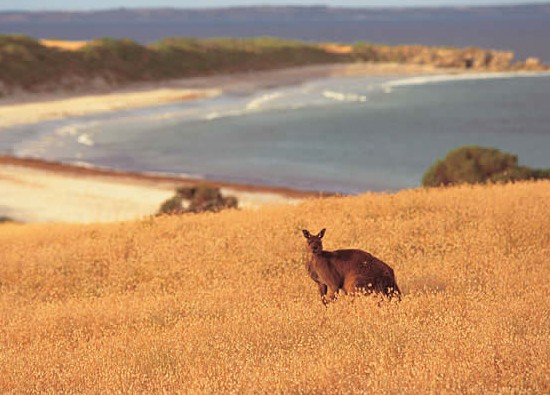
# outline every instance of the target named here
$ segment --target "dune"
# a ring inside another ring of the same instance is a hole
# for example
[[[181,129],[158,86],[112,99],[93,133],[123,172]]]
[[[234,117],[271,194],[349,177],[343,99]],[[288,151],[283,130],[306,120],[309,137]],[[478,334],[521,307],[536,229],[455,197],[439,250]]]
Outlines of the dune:
[[[320,44],[320,47],[324,49],[325,51],[329,53],[344,54],[348,54],[353,52],[353,46],[349,45],[345,45],[334,43],[323,43],[325,44]]]
[[[45,46],[56,48],[64,50],[73,51],[77,50],[85,46],[89,41],[75,41],[63,40],[47,39],[43,39],[39,42]]]

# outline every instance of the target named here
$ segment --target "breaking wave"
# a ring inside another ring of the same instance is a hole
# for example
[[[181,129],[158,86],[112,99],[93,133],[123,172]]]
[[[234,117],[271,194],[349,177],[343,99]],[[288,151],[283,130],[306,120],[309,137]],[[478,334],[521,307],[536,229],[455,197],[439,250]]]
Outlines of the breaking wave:
[[[279,91],[275,92],[262,95],[259,97],[252,100],[246,105],[246,109],[249,110],[260,110],[266,104],[274,100],[283,96],[283,93]]]
[[[418,76],[394,80],[387,82],[382,85],[383,89],[390,89],[394,87],[411,86],[424,85],[459,81],[478,80],[503,79],[522,77],[538,77],[536,76],[546,75],[542,73],[524,72],[486,72],[488,73],[462,74],[450,74],[434,75]]]
[[[89,134],[85,133],[82,134],[77,137],[77,141],[78,143],[83,145],[90,146],[90,147],[95,145],[94,141],[92,139]]]
[[[338,101],[347,102],[365,102],[368,100],[367,96],[357,94],[353,93],[344,93],[328,90],[324,90],[321,95],[326,98]]]

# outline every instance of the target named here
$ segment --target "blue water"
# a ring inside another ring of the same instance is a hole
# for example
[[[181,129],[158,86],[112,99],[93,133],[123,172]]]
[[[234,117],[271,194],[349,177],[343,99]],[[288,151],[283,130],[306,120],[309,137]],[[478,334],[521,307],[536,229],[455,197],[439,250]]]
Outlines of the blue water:
[[[424,172],[437,159],[442,157],[451,149],[464,145],[477,145],[495,147],[518,155],[521,164],[537,167],[550,167],[550,75],[516,77],[494,75],[393,78],[371,77],[340,77],[309,82],[302,85],[267,90],[251,94],[225,95],[212,99],[116,113],[106,116],[91,116],[21,127],[0,133],[0,150],[16,155],[135,171],[183,174],[211,179],[347,193],[400,189],[419,186]]]

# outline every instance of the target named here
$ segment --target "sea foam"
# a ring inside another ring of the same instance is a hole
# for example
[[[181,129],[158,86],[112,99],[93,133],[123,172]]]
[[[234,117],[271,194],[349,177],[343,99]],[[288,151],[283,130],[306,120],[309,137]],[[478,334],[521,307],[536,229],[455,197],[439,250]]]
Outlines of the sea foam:
[[[462,74],[452,74],[434,75],[418,76],[394,80],[382,84],[384,89],[390,89],[394,87],[423,85],[459,81],[478,80],[501,79],[528,77],[536,77],[547,74],[542,73],[524,72],[486,72],[488,73]]]
[[[262,95],[254,99],[247,103],[246,108],[248,110],[259,110],[263,108],[266,103],[267,103],[283,96],[282,92],[277,91],[277,92],[270,93]]]
[[[86,133],[82,133],[77,139],[77,142],[80,144],[88,146],[94,146],[95,144],[90,135]]]
[[[338,101],[347,102],[365,102],[368,100],[366,96],[353,93],[345,93],[329,90],[324,90],[321,95],[326,98]]]

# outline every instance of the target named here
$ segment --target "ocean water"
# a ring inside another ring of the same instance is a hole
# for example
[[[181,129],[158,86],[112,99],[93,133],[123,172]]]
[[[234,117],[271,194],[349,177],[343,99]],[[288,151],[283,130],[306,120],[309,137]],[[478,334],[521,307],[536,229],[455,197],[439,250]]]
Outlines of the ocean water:
[[[419,186],[423,174],[432,163],[452,149],[466,144],[495,147],[518,155],[521,164],[537,167],[550,167],[550,75],[477,74],[468,76],[370,77],[337,77],[307,82],[300,85],[266,90],[250,94],[225,94],[216,98],[113,113],[106,116],[95,115],[20,127],[0,133],[0,151],[19,156],[28,156],[77,164],[143,172],[177,174],[209,179],[345,193],[358,193],[366,191],[391,191]]]

